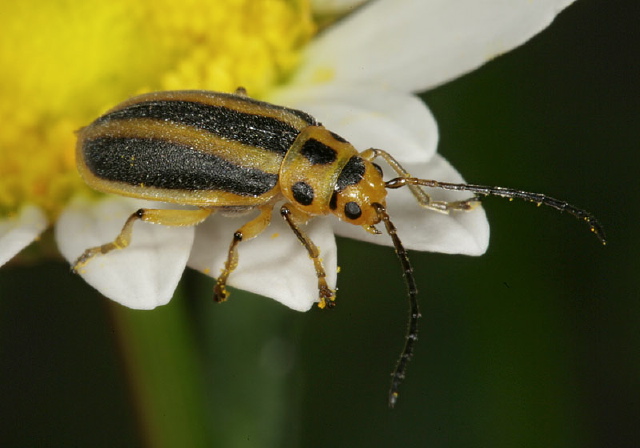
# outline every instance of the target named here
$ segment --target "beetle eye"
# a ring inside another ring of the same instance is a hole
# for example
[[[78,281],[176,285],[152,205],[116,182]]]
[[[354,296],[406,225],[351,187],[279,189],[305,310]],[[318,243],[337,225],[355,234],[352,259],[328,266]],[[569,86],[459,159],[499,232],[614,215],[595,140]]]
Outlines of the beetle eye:
[[[362,211],[359,205],[355,202],[349,202],[345,204],[344,210],[346,217],[352,220],[354,220],[360,217],[362,213]]]

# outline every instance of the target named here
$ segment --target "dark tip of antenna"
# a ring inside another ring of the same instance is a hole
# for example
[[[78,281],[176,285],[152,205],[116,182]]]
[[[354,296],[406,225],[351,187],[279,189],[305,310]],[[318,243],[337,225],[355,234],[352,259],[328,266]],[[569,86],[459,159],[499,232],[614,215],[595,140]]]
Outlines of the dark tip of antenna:
[[[590,229],[597,237],[603,245],[607,245],[607,241],[604,229],[600,223],[593,217],[589,217],[585,219],[588,223],[590,227]]]

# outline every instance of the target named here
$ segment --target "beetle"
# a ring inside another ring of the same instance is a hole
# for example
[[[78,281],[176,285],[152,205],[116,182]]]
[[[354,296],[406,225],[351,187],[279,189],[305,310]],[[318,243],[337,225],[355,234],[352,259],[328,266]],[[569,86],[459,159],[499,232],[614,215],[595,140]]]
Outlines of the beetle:
[[[90,187],[101,192],[196,207],[192,210],[139,209],[128,218],[115,240],[104,245],[87,249],[75,262],[72,269],[77,272],[97,255],[125,248],[130,244],[133,225],[138,220],[169,226],[191,226],[199,224],[216,211],[258,210],[258,215],[235,231],[231,240],[226,261],[214,287],[214,299],[219,302],[227,299],[226,281],[238,264],[237,244],[260,235],[269,224],[275,206],[280,203],[280,214],[307,251],[314,265],[318,284],[319,308],[332,308],[335,303],[335,291],[328,286],[319,250],[303,229],[311,218],[330,214],[374,234],[382,233],[374,226],[382,223],[391,239],[403,270],[410,306],[408,328],[404,346],[392,376],[388,404],[393,407],[417,338],[419,312],[416,283],[407,253],[386,210],[387,189],[408,188],[421,208],[443,213],[472,211],[484,196],[497,196],[522,199],[569,213],[586,222],[602,242],[606,242],[602,227],[592,215],[567,203],[545,195],[507,188],[443,182],[414,178],[386,151],[372,148],[359,152],[345,139],[327,129],[307,113],[250,98],[242,87],[234,93],[222,93],[206,91],[171,91],[148,93],[124,101],[79,131],[76,153],[79,173]],[[423,187],[471,192],[473,196],[467,200],[446,202],[432,200]],[[384,160],[398,177],[384,182],[382,168],[373,161],[378,158]]]

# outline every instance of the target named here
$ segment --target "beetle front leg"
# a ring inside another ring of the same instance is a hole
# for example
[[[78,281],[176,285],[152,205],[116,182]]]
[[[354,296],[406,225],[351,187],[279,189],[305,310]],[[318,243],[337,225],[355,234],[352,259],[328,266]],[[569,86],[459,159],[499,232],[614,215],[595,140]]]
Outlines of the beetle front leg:
[[[452,211],[468,211],[472,210],[480,204],[480,198],[476,196],[467,200],[457,201],[434,201],[419,185],[405,184],[414,196],[421,207],[431,210],[446,214]],[[383,159],[397,174],[403,178],[410,178],[412,177],[397,160],[384,150],[374,148],[370,148],[361,153],[361,157],[369,161],[373,161],[374,159],[379,157]]]
[[[114,241],[103,245],[87,249],[84,252],[75,262],[71,270],[76,273],[97,255],[106,254],[112,251],[126,248],[130,244],[133,225],[136,221],[141,220],[147,222],[169,226],[194,226],[205,220],[213,211],[213,209],[181,210],[151,209],[146,209],[142,208],[133,213],[126,221],[121,231],[117,236]]]
[[[313,262],[318,282],[319,298],[318,307],[322,309],[327,308],[331,308],[335,306],[335,291],[330,288],[326,281],[326,273],[319,255],[319,250],[313,242],[298,225],[306,223],[307,215],[302,215],[290,206],[290,204],[284,204],[281,208],[280,213],[301,243],[303,244]]]
[[[226,287],[227,280],[232,271],[235,270],[238,264],[238,256],[237,247],[240,242],[249,240],[255,237],[264,231],[264,230],[270,223],[273,205],[269,204],[260,208],[260,214],[255,218],[244,225],[234,233],[233,239],[230,245],[228,252],[227,260],[221,274],[218,278],[214,290],[214,300],[217,302],[223,302],[228,298],[229,293]]]

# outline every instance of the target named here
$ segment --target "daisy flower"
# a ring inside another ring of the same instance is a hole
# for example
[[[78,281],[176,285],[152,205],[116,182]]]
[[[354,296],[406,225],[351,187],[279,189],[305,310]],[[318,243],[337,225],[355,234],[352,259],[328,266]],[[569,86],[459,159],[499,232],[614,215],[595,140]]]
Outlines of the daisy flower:
[[[10,260],[52,226],[61,255],[72,263],[86,248],[112,241],[129,215],[138,208],[163,206],[119,197],[107,197],[90,192],[76,173],[74,155],[75,131],[130,95],[153,90],[201,89],[231,92],[241,85],[255,98],[303,110],[362,150],[373,147],[387,150],[416,177],[462,183],[462,176],[437,153],[438,127],[428,108],[414,95],[456,78],[522,44],[549,25],[570,0],[376,0],[368,1],[330,0],[145,1],[132,3],[122,0],[108,2],[68,0],[55,2],[34,1],[12,3],[0,20],[1,116],[4,125],[0,140],[0,265]],[[94,258],[80,274],[106,297],[134,309],[150,309],[169,302],[186,266],[216,277],[222,268],[233,233],[248,219],[213,216],[200,226],[178,228],[136,223],[130,247]],[[261,236],[239,245],[239,265],[229,278],[229,285],[273,298],[294,309],[307,311],[318,299],[316,275],[306,251],[278,216]],[[488,246],[489,227],[483,210],[445,215],[422,210],[408,191],[390,191],[387,208],[407,249],[480,256]],[[335,288],[337,273],[336,234],[387,245],[392,244],[387,235],[372,235],[332,217],[319,217],[308,224],[307,233],[320,249],[330,287]],[[458,198],[455,193],[435,192],[438,200]],[[319,23],[331,23],[320,30]]]

